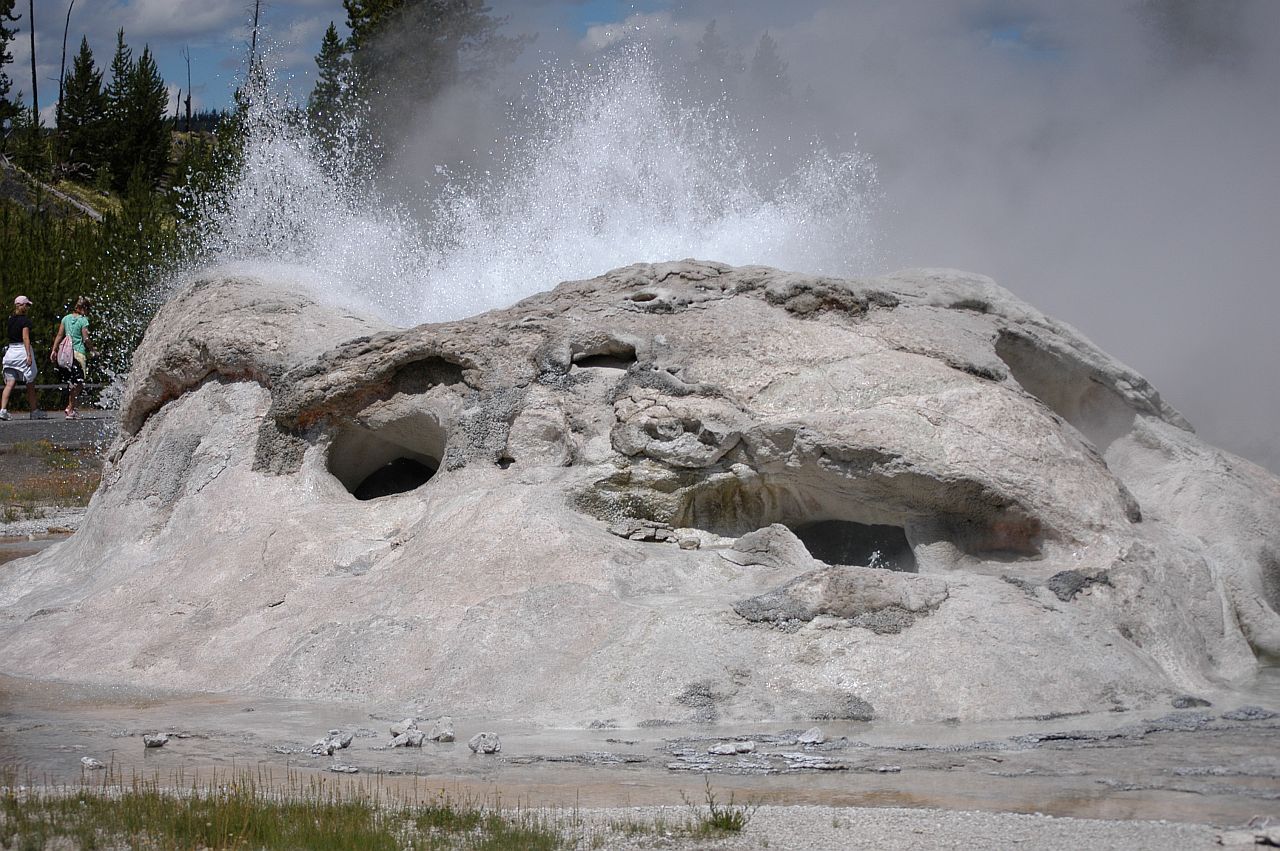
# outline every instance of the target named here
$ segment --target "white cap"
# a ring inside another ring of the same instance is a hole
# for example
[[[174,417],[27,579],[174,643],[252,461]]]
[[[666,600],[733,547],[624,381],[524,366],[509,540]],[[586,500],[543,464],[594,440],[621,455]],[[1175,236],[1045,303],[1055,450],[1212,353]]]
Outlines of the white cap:
[[[15,306],[20,305],[30,305],[34,303],[28,298],[24,295],[20,295],[15,298],[14,302]]]

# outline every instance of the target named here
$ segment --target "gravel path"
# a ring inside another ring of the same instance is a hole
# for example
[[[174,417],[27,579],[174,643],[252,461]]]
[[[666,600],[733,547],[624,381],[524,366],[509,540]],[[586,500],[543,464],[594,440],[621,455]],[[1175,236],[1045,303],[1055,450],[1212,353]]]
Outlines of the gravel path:
[[[42,536],[50,534],[51,530],[56,534],[77,531],[87,509],[83,507],[46,507],[41,509],[41,517],[34,519],[25,519],[8,522],[0,522],[0,538],[19,538],[24,539],[30,536]]]
[[[0,422],[0,447],[19,443],[47,440],[57,446],[68,447],[96,444],[107,445],[113,440],[118,429],[117,411],[89,409],[81,410],[79,419],[67,420],[60,411],[47,412],[47,419],[31,420],[26,411],[14,411],[10,420]]]
[[[1224,832],[1207,825],[1164,822],[1090,820],[1033,815],[898,808],[840,808],[805,806],[767,807],[756,809],[743,833],[713,840],[682,838],[677,833],[612,831],[599,836],[604,848],[738,849],[806,849],[840,851],[847,849],[876,849],[880,851],[934,849],[1017,848],[1052,849],[1113,849],[1165,851],[1220,848],[1218,837]],[[591,811],[587,820],[604,825],[664,821],[669,824],[682,824],[690,812],[680,808],[635,808]]]

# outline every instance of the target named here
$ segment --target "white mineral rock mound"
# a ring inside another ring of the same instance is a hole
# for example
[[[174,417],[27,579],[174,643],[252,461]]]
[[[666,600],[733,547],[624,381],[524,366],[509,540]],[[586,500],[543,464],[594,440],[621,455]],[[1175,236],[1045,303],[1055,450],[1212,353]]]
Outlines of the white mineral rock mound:
[[[1262,660],[1280,658],[1280,479],[1201,442],[1145,380],[984,277],[931,269],[855,281],[691,261],[628,267],[463,321],[399,330],[321,306],[281,284],[208,274],[161,310],[138,353],[122,413],[122,433],[80,531],[65,543],[7,567],[0,582],[0,667],[7,674],[72,681],[402,703],[428,696],[442,712],[551,722],[845,718],[980,719],[1146,706],[1246,683]]]

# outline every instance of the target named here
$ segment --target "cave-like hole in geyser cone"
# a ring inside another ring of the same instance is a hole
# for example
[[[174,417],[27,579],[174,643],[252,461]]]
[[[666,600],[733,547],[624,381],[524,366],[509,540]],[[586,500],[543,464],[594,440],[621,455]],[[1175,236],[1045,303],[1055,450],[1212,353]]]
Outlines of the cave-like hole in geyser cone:
[[[841,520],[827,520],[792,526],[792,530],[803,543],[813,557],[830,565],[867,566],[914,573],[918,571],[916,560],[903,528],[891,525],[873,525]]]
[[[351,425],[339,429],[328,449],[327,458],[328,469],[354,497],[360,500],[370,500],[415,490],[430,481],[439,469],[447,437],[435,416],[418,412],[375,427]]]

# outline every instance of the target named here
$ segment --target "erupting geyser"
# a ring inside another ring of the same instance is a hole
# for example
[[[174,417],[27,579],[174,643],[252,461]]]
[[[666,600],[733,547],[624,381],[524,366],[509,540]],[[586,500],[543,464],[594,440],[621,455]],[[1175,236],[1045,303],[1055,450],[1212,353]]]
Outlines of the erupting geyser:
[[[852,278],[871,256],[866,162],[816,151],[786,179],[754,170],[727,120],[671,104],[641,56],[548,88],[491,173],[446,175],[424,223],[381,201],[346,148],[330,155],[254,97],[243,174],[226,194],[203,200],[205,268],[184,281],[137,351],[121,414],[121,434],[79,534],[0,576],[0,632],[7,674],[140,686],[430,704],[436,711],[560,722],[842,718],[982,719],[1135,707],[1237,687],[1280,656],[1280,481],[1258,467],[1205,445],[1144,379],[986,278],[939,269]],[[692,255],[728,260],[640,263],[584,280],[611,265]]]
[[[826,275],[864,272],[873,256],[870,210],[876,193],[870,161],[858,153],[833,154],[815,142],[797,156],[795,167],[780,167],[719,107],[679,101],[662,81],[649,55],[637,47],[592,68],[547,73],[499,143],[494,162],[485,167],[438,167],[422,221],[368,181],[370,152],[362,148],[361,128],[352,124],[327,151],[260,82],[248,97],[248,132],[242,169],[227,193],[191,200],[204,227],[202,265],[229,264],[233,269],[311,281],[311,292],[327,303],[369,312],[399,326],[454,319],[512,303],[566,279],[585,277],[638,260],[707,255],[736,263],[764,263]]]

